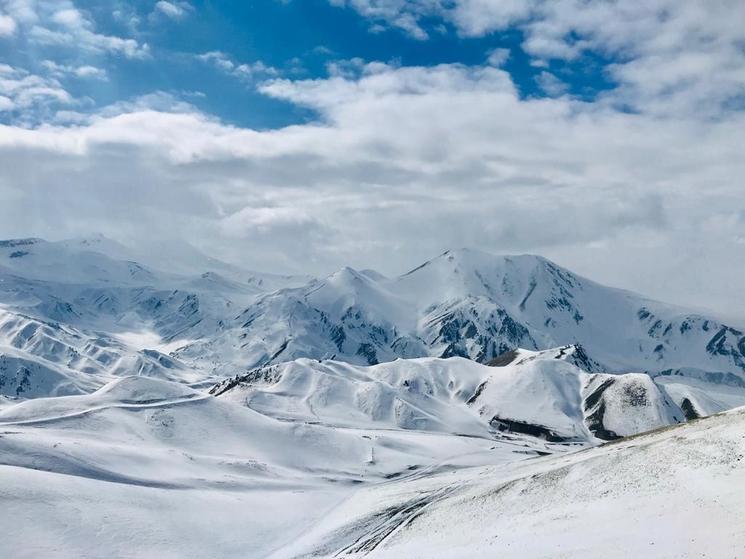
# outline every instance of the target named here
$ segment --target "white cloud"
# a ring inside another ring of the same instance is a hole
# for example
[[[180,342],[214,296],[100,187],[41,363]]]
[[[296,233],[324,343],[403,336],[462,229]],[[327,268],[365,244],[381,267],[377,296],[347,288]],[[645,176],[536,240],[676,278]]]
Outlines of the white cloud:
[[[480,36],[493,30],[506,28],[514,23],[519,22],[530,16],[533,10],[538,3],[536,0],[457,0],[453,2],[441,2],[443,8],[442,12],[444,17],[451,19],[458,29],[460,33],[466,36]],[[451,4],[455,4],[452,8],[448,9]]]
[[[617,111],[608,103],[587,104],[570,98],[520,99],[507,72],[490,66],[395,67],[379,63],[361,65],[356,73],[312,80],[272,80],[261,86],[265,94],[319,111],[318,121],[276,130],[259,131],[226,125],[185,105],[173,113],[166,97],[121,107],[72,126],[44,126],[34,130],[0,127],[0,187],[13,204],[0,206],[0,236],[32,234],[57,237],[99,230],[112,236],[147,241],[147,237],[183,237],[217,256],[279,271],[328,271],[342,264],[379,267],[392,274],[452,246],[473,246],[497,252],[539,252],[599,279],[687,303],[731,307],[732,288],[745,274],[743,199],[739,177],[745,176],[740,147],[745,140],[745,115],[733,111],[727,119],[712,120],[695,114],[674,117]],[[705,281],[704,274],[716,275],[718,282]]]
[[[74,29],[84,27],[87,25],[87,21],[83,16],[80,11],[74,8],[68,8],[60,10],[53,13],[51,17],[52,22]]]
[[[470,38],[516,27],[524,33],[523,49],[536,58],[536,65],[546,67],[549,59],[574,60],[588,51],[618,60],[609,69],[610,75],[620,86],[604,97],[606,101],[634,110],[668,114],[698,112],[716,116],[723,107],[733,102],[741,103],[745,93],[745,4],[740,0],[722,0],[715,2],[660,0],[621,2],[609,0],[368,0],[328,0],[335,5],[350,6],[373,21],[408,30],[417,38],[426,37],[425,18],[440,18],[455,26],[459,34]]]
[[[0,112],[13,110],[15,107],[15,103],[8,97],[0,94]]]
[[[11,17],[7,15],[0,13],[0,38],[5,37],[9,37],[15,34],[17,27],[16,21]]]
[[[42,66],[48,70],[49,74],[57,78],[62,78],[71,76],[83,79],[95,79],[104,81],[108,79],[107,73],[104,69],[88,65],[82,65],[78,66],[59,64],[50,60],[46,60],[42,62]]]
[[[546,94],[553,97],[562,95],[568,91],[568,85],[553,74],[547,71],[543,71],[535,78],[539,86]]]
[[[254,81],[277,75],[278,71],[273,67],[265,65],[262,61],[255,61],[251,63],[236,63],[227,55],[220,51],[211,51],[195,56],[199,60],[213,65],[218,69],[239,79]]]
[[[400,29],[417,39],[424,40],[430,36],[423,24],[424,20],[440,17],[455,25],[459,32],[466,36],[481,35],[497,28],[503,28],[530,15],[538,0],[359,0],[329,0],[330,4],[340,7],[349,7],[376,22],[374,29],[381,32],[384,28],[383,24]],[[444,30],[442,25],[435,25],[434,30],[440,33]]]
[[[441,0],[328,0],[332,5],[340,7],[348,6],[354,9],[364,16],[378,22],[384,22],[406,32],[415,38],[422,40],[428,38],[428,34],[420,25],[421,18],[439,13],[441,8]],[[383,26],[377,24],[369,28],[372,33],[383,31]]]
[[[99,33],[94,22],[87,12],[80,10],[69,0],[14,0],[6,2],[5,8],[16,25],[16,33],[24,35],[30,43],[39,46],[63,47],[77,53],[98,54],[112,53],[135,59],[148,57],[150,55],[149,46],[134,39]],[[2,21],[0,21],[0,35],[2,27]]]
[[[235,65],[224,52],[217,51],[212,51],[197,55],[197,59],[214,64],[215,66],[224,71],[229,72],[234,69]]]
[[[254,207],[247,206],[220,220],[221,229],[227,236],[241,238],[249,238],[258,234],[276,235],[278,230],[290,230],[300,235],[307,233],[310,228],[317,224],[304,208],[288,206],[276,206]]]
[[[500,67],[506,63],[510,56],[510,49],[504,48],[498,48],[491,50],[488,54],[487,63],[493,66]]]
[[[186,2],[178,1],[173,2],[164,0],[161,0],[155,3],[154,13],[159,13],[173,20],[180,20],[186,17],[189,13],[193,11],[193,6]]]
[[[65,105],[75,104],[76,100],[66,91],[56,79],[44,77],[30,73],[22,69],[15,68],[4,64],[0,64],[0,110],[6,111],[17,110],[45,110],[52,104]],[[26,121],[23,113],[19,118]]]

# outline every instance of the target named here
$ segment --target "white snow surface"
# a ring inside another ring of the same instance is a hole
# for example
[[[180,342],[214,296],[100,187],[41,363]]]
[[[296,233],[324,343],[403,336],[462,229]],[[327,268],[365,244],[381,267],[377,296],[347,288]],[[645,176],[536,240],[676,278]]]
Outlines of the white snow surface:
[[[461,436],[433,430],[391,427],[390,421],[375,422],[354,417],[345,425],[275,418],[252,410],[228,394],[216,398],[174,382],[131,376],[112,382],[91,395],[35,399],[0,408],[0,522],[11,527],[0,540],[0,557],[226,557],[512,557],[663,557],[699,555],[735,556],[745,543],[741,527],[745,517],[745,413],[743,409],[597,447],[593,444],[556,444],[512,433]],[[395,375],[393,363],[379,376],[391,382],[411,374]],[[446,363],[432,364],[434,380]],[[340,364],[324,364],[332,372]],[[326,420],[340,412],[331,410]]]
[[[516,462],[509,465],[480,467],[444,472],[412,480],[364,488],[328,514],[318,526],[278,551],[272,557],[315,557],[446,558],[665,557],[738,557],[745,547],[745,489],[745,408],[580,452]]]
[[[542,452],[567,451],[563,448],[522,437],[491,438],[391,428],[386,424],[355,428],[276,419],[174,382],[129,376],[112,382],[91,395],[33,399],[0,408],[0,520],[15,527],[11,536],[0,540],[0,557],[262,557],[316,524],[328,509],[352,495],[358,487],[431,470],[462,467],[478,463],[506,463]]]

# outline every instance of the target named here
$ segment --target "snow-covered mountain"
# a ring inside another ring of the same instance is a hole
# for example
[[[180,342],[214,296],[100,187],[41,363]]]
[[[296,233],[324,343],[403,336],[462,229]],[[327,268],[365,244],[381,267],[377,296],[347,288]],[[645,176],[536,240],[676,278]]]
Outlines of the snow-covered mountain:
[[[691,545],[647,529],[634,531],[634,522],[659,525],[660,513],[670,504],[665,526],[683,510],[693,510],[680,525],[720,556],[743,544],[740,526],[745,495],[730,489],[742,485],[742,412],[700,418],[745,405],[745,338],[740,330],[708,317],[594,283],[536,256],[498,257],[470,250],[450,251],[397,278],[345,268],[324,279],[258,274],[194,253],[157,258],[97,237],[54,243],[33,239],[0,242],[0,492],[4,496],[0,522],[13,528],[0,541],[0,556],[110,556],[115,549],[135,556],[296,557],[364,556],[401,557],[523,556],[528,541],[530,555],[597,556],[619,544],[618,530],[591,530],[595,536],[580,545],[590,523],[645,536],[632,542],[637,556],[651,540],[668,556],[679,555]],[[527,537],[548,524],[550,539]],[[715,519],[715,526],[703,526],[695,513]],[[710,506],[711,495],[725,506]]]
[[[131,250],[103,237],[49,243],[40,239],[20,239],[0,242],[0,357],[0,394],[28,397],[93,391],[116,376],[138,374],[179,380],[190,383],[212,377],[213,366],[195,367],[167,354],[192,340],[219,336],[240,309],[268,291],[304,283],[308,278],[254,273],[238,269],[205,257],[197,263],[213,266],[195,275],[180,275],[123,259],[132,254]],[[168,268],[176,258],[163,258]]]
[[[96,237],[52,243],[34,238],[0,242],[0,304],[7,312],[71,329],[88,338],[113,338],[125,345],[124,353],[137,353],[147,349],[169,354],[177,366],[191,371],[187,382],[233,376],[260,366],[302,358],[335,359],[359,365],[389,362],[401,358],[462,356],[484,364],[517,347],[540,351],[569,344],[581,347],[582,368],[590,372],[644,372],[654,376],[681,376],[741,387],[745,378],[745,335],[741,330],[704,315],[596,284],[538,256],[496,256],[473,250],[451,250],[399,277],[387,278],[374,272],[345,268],[323,279],[259,274],[224,264],[209,257],[163,257],[163,264],[181,272],[165,271],[127,259],[137,253],[107,239]],[[34,357],[55,362],[39,349]],[[89,386],[100,386],[110,378],[101,378]]]
[[[258,368],[215,385],[209,393],[271,417],[288,421],[330,425],[347,428],[385,428],[447,433],[487,438],[499,438],[501,434],[525,435],[557,443],[594,444],[701,417],[745,405],[745,387],[724,386],[685,377],[652,377],[639,373],[613,374],[589,373],[572,364],[575,346],[537,352],[522,350],[512,352],[510,361],[496,366],[488,366],[462,358],[426,358],[402,360],[365,367],[336,361],[300,360]]]
[[[114,550],[136,557],[263,557],[313,527],[326,512],[354,494],[361,486],[421,475],[444,468],[459,468],[481,463],[501,464],[570,449],[527,436],[495,437],[463,436],[453,433],[390,428],[385,422],[357,427],[273,418],[233,402],[227,397],[217,398],[174,382],[143,377],[128,377],[114,380],[92,394],[31,399],[18,403],[0,402],[0,492],[4,497],[0,521],[15,525],[8,537],[0,538],[0,557],[98,557]],[[107,528],[105,536],[100,535],[102,518]]]
[[[137,350],[113,336],[103,333],[84,332],[57,322],[44,321],[0,308],[0,394],[28,398],[90,393],[116,377],[138,375],[165,379],[188,383],[197,382],[203,378],[201,374],[189,369],[184,364],[164,353],[153,349]]]
[[[706,378],[709,373],[737,384],[745,373],[745,337],[742,331],[697,313],[643,298],[632,293],[605,287],[576,275],[538,256],[497,257],[472,250],[450,251],[400,277],[388,279],[347,268],[302,287],[280,290],[263,296],[243,310],[223,336],[201,339],[177,352],[185,359],[200,359],[217,354],[242,356],[247,367],[299,358],[334,358],[358,364],[373,364],[398,358],[463,356],[484,363],[513,348],[545,349],[570,344],[584,347],[587,369],[611,372],[642,371],[657,374],[683,373]]]

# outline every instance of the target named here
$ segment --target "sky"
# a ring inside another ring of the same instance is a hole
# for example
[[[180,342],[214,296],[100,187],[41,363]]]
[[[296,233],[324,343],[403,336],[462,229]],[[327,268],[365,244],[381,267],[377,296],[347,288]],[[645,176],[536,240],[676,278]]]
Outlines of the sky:
[[[396,275],[450,248],[471,247],[495,253],[537,253],[601,282],[638,291],[663,300],[745,318],[745,4],[740,0],[368,0],[143,1],[0,0],[0,237],[70,238],[100,233],[134,246],[167,240],[185,241],[218,258],[264,272],[327,274],[346,264]]]

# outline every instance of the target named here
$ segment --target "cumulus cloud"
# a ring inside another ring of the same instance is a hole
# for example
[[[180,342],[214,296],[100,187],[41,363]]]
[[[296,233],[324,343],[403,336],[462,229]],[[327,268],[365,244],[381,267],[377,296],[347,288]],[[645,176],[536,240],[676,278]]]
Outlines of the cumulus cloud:
[[[489,51],[487,59],[489,65],[500,67],[506,63],[510,56],[510,49],[504,48],[497,48]]]
[[[0,111],[17,111],[25,109],[33,109],[42,110],[46,109],[51,105],[71,105],[76,103],[75,99],[66,91],[56,79],[33,74],[25,70],[0,63]],[[26,120],[25,115],[20,114],[18,118],[22,121]]]
[[[261,84],[263,94],[317,111],[316,121],[275,130],[260,131],[227,125],[186,105],[171,111],[152,100],[100,114],[78,124],[30,129],[0,127],[0,189],[13,203],[0,206],[1,236],[37,234],[56,238],[99,230],[114,237],[145,242],[151,236],[183,238],[220,257],[256,268],[323,273],[345,264],[395,273],[453,246],[473,246],[496,252],[539,252],[601,280],[683,302],[728,307],[726,289],[745,273],[741,239],[745,238],[741,183],[745,168],[739,147],[745,139],[745,116],[738,112],[716,121],[693,114],[675,118],[616,110],[611,104],[582,102],[568,97],[521,99],[508,73],[497,67],[448,64],[431,67],[399,67],[378,63],[361,63],[355,71],[306,80],[274,79]],[[718,282],[704,282],[694,268],[662,283],[659,279],[676,270],[685,254],[698,254],[717,275]],[[693,282],[702,283],[696,301],[685,300]]]
[[[0,13],[0,38],[5,37],[9,37],[15,34],[17,26],[16,21],[11,17],[7,15]]]
[[[568,85],[557,77],[557,76],[547,71],[543,71],[535,78],[540,88],[549,96],[558,96],[566,93],[568,89]]]
[[[153,13],[162,15],[173,20],[179,20],[183,19],[193,11],[193,6],[186,2],[180,1],[172,1],[161,0],[156,2]]]
[[[8,13],[7,17],[13,19],[15,34],[21,34],[32,44],[42,46],[54,46],[91,54],[104,54],[108,53],[122,55],[128,58],[136,59],[150,56],[149,46],[137,40],[98,32],[94,22],[87,13],[79,9],[69,0],[14,0],[5,3],[5,9]],[[0,19],[0,36],[3,25]]]
[[[503,29],[530,16],[538,4],[537,0],[502,0],[498,1],[488,0],[457,0],[454,2],[440,1],[441,15],[452,20],[462,35],[469,36],[479,36],[494,30]]]
[[[609,0],[433,0],[329,0],[332,4],[348,6],[374,21],[409,30],[419,39],[428,36],[423,21],[434,18],[450,22],[464,37],[475,37],[515,27],[524,34],[523,49],[536,58],[536,65],[545,65],[549,59],[574,60],[589,52],[618,59],[609,69],[609,77],[620,85],[605,97],[607,101],[628,109],[659,113],[702,112],[715,117],[728,103],[741,103],[745,93],[745,24],[745,4],[739,0],[724,0],[716,2],[681,2],[677,0],[658,0],[623,2]],[[544,85],[553,80],[549,75],[540,78]],[[406,26],[399,23],[402,19],[408,22]]]

